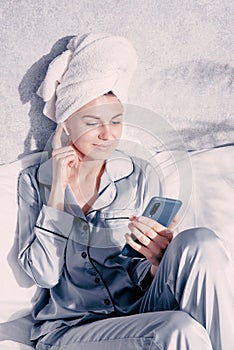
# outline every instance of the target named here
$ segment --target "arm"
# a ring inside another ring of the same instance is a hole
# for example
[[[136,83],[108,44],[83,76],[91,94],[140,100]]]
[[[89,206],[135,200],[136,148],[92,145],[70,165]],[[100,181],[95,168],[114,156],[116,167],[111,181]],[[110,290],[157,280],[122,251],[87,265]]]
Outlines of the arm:
[[[19,245],[19,261],[25,271],[35,282],[39,286],[45,288],[50,288],[57,284],[63,269],[64,263],[64,254],[68,237],[72,227],[73,221],[73,216],[57,209],[42,204],[39,191],[35,177],[36,176],[27,169],[22,172],[19,179],[18,188],[18,223]]]
[[[62,273],[65,259],[65,251],[68,237],[73,225],[73,216],[64,211],[64,199],[65,191],[72,168],[77,167],[78,161],[73,148],[69,145],[62,148],[61,137],[63,129],[63,124],[59,124],[53,139],[53,179],[49,198],[48,205],[42,204],[40,193],[36,179],[36,173],[34,168],[34,175],[28,171],[24,171],[19,179],[18,194],[18,202],[19,206],[18,217],[19,241],[20,249],[19,260],[23,268],[40,287],[51,288],[57,284]]]

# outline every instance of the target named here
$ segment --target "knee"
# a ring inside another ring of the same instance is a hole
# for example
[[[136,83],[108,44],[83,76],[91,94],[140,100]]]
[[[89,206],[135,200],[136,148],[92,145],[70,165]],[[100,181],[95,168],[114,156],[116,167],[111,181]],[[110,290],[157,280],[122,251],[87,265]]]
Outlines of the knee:
[[[193,228],[187,229],[179,233],[175,239],[181,240],[185,243],[194,245],[208,242],[211,243],[216,243],[219,239],[219,238],[211,229],[204,227],[196,227],[198,228]]]
[[[187,313],[182,311],[176,311],[171,313],[166,326],[164,327],[165,335],[167,338],[168,343],[166,348],[175,349],[173,348],[188,349],[186,348],[193,349],[212,349],[210,339],[208,334],[205,328]],[[173,345],[176,344],[176,347]]]
[[[196,251],[198,250],[202,252],[203,250],[206,254],[207,253],[213,249],[217,249],[216,248],[220,249],[221,245],[221,242],[219,237],[211,230],[207,228],[203,227],[199,227],[197,228],[193,228],[185,230],[178,234],[175,239],[175,244],[176,242],[177,246],[182,246],[183,249],[189,248],[190,251]]]
[[[201,264],[210,265],[212,261],[216,267],[217,262],[224,264],[230,263],[230,259],[228,254],[220,238],[211,230],[207,228],[203,227],[193,228],[185,230],[178,234],[172,242],[170,249],[172,255],[176,255],[185,256],[184,253],[189,259],[189,261],[194,261],[195,257],[197,262],[203,262]]]
[[[172,312],[168,324],[168,326],[171,332],[177,332],[185,334],[189,334],[190,332],[194,332],[197,328],[201,329],[204,328],[187,313],[183,311],[174,311],[176,312]]]

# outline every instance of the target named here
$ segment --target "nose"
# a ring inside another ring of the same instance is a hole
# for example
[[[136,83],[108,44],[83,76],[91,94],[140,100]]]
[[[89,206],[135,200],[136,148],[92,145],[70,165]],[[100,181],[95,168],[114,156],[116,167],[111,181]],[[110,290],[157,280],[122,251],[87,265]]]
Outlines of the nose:
[[[107,140],[111,139],[112,132],[111,131],[111,126],[107,123],[103,124],[101,124],[103,125],[99,127],[99,136],[98,134],[99,139],[103,140]]]

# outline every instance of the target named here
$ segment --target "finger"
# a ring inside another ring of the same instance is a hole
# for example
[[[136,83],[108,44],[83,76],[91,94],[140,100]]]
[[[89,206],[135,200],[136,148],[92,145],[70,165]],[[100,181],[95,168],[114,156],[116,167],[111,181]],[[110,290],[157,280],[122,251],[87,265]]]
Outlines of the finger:
[[[157,246],[160,250],[161,249],[165,250],[169,244],[171,240],[171,238],[169,235],[165,236],[159,234],[152,229],[154,228],[150,228],[147,226],[143,225],[140,223],[136,223],[136,227],[134,224],[130,223],[128,226],[130,230],[139,241],[146,246],[150,246],[150,245],[153,241]]]
[[[78,167],[78,162],[83,160],[81,159],[83,158],[82,155],[78,149],[77,149],[72,141],[73,140],[68,140],[67,145],[68,146],[72,147],[75,151],[77,155],[77,162],[78,160],[77,165]]]
[[[169,229],[167,228],[163,230],[158,232],[158,236],[159,234],[160,236],[165,238],[165,239],[169,240],[169,243],[173,238],[173,232]]]
[[[166,229],[168,229],[167,228],[156,221],[148,217],[142,216],[138,216],[140,217],[130,217],[130,220],[133,225],[134,225],[145,234],[150,234],[154,236],[151,238],[154,238],[156,234],[158,234]]]
[[[53,158],[56,162],[62,161],[64,159],[68,157],[72,157],[75,162],[77,160],[77,156],[75,152],[73,151],[66,151],[68,152],[59,153],[54,155]]]
[[[133,240],[130,234],[126,233],[125,236],[127,243],[135,250],[139,252],[145,256],[149,261],[153,263],[153,262],[161,260],[162,255],[163,257],[163,252],[158,249],[157,253],[153,251],[147,247]]]
[[[135,223],[136,222],[146,225],[149,228],[153,228],[154,226],[155,231],[159,232],[166,229],[167,228],[151,218],[144,216],[139,216],[137,217],[130,217],[130,221]]]
[[[168,246],[169,245],[171,240],[169,238],[158,235],[157,235],[156,239],[152,241],[161,249],[159,250],[166,250]]]
[[[63,123],[59,123],[56,129],[56,131],[53,138],[53,149],[57,149],[62,147],[61,137],[63,130]]]
[[[68,145],[70,146],[66,146],[56,149],[55,148],[52,152],[52,157],[56,157],[60,154],[62,156],[66,156],[69,152],[69,154],[74,153],[74,154],[76,158],[76,162],[75,167],[78,168],[80,160],[79,155],[78,153],[72,145]]]
[[[140,231],[133,225],[132,226],[130,229],[131,232],[135,237],[137,239],[144,245],[145,245],[145,246],[149,244],[151,240],[145,235]]]
[[[143,254],[144,256],[147,250],[147,248],[145,248],[142,244],[138,243],[136,242],[138,241],[134,241],[129,233],[126,233],[125,236],[127,243],[135,250]]]
[[[70,167],[76,167],[76,159],[74,154],[70,154],[68,155],[64,156],[66,157],[61,157],[58,159],[57,160],[60,166],[63,167],[63,166],[65,167],[69,166]]]
[[[73,147],[71,146],[66,146],[56,149],[55,148],[52,152],[52,156],[54,156],[58,154],[66,154],[68,152],[73,152],[74,154],[76,153]]]
[[[131,232],[134,227],[138,229],[142,234],[146,234],[146,233],[150,228],[150,227],[136,220],[133,221],[131,221],[128,225],[129,230],[130,229]]]
[[[178,218],[179,217],[175,216],[172,221],[168,227],[168,229],[174,232],[178,223]]]
[[[155,234],[155,233],[161,236],[163,236],[171,241],[171,240],[173,237],[173,232],[169,229],[163,225],[156,221],[150,218],[144,216],[140,216],[138,217],[134,217],[130,218],[131,222],[135,225],[141,228],[142,232],[148,236],[152,239],[154,239],[156,235]],[[144,225],[149,228],[147,229],[143,227],[145,226],[138,226],[140,225]]]
[[[136,232],[137,238],[142,236],[142,235],[149,238],[153,240],[158,236],[157,232],[153,230],[153,229],[148,226],[147,226],[140,222],[136,221],[129,223],[128,226],[129,230],[133,233]]]

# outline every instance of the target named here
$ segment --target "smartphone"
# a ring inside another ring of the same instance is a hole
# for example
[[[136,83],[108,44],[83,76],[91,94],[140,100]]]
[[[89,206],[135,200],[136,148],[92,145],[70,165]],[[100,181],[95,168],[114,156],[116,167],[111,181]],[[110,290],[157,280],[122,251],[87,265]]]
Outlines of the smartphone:
[[[151,218],[166,227],[168,227],[179,210],[182,204],[182,201],[177,199],[168,198],[162,197],[152,197],[142,215]],[[133,249],[129,244],[125,244],[125,245],[122,250],[122,255],[132,257],[136,257],[145,258],[142,254]],[[131,234],[132,238],[137,242],[139,243],[139,242],[133,234]]]

